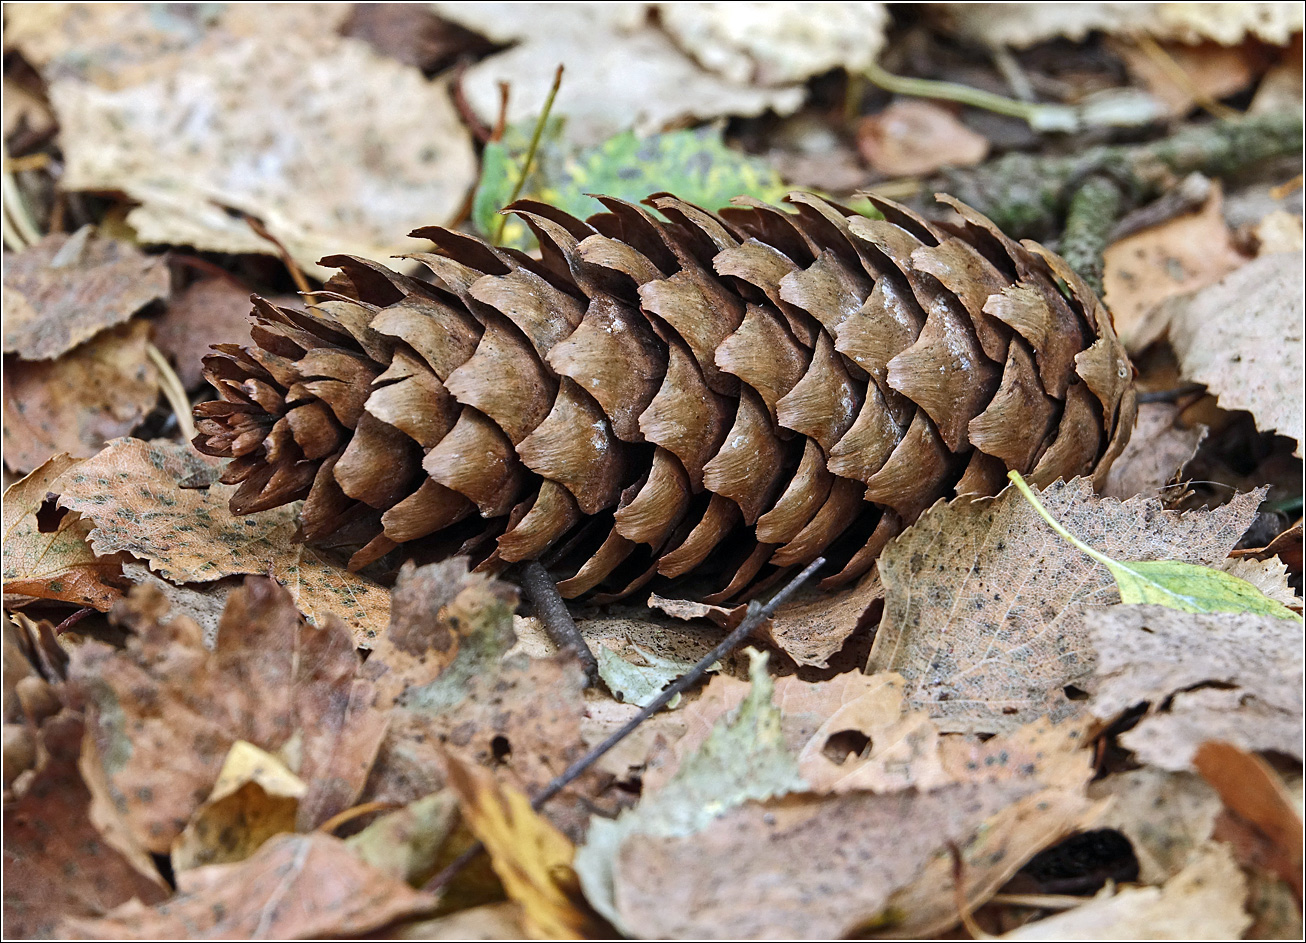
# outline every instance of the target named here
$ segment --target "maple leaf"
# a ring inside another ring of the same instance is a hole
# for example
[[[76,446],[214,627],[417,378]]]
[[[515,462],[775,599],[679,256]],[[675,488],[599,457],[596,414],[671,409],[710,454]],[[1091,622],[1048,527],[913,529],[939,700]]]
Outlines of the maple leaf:
[[[62,453],[50,459],[29,475],[6,489],[3,500],[3,580],[4,592],[67,602],[107,611],[122,596],[129,581],[122,576],[122,554],[97,555],[86,541],[93,524],[74,511],[64,513],[53,528],[43,531],[38,516],[50,493],[50,486],[66,471],[81,462]]]
[[[992,499],[959,498],[933,507],[910,529],[888,545],[878,564],[886,590],[885,610],[867,666],[868,672],[895,671],[907,678],[909,703],[927,709],[945,731],[1006,732],[1045,713],[1057,720],[1077,712],[1081,706],[1065,693],[1066,686],[1081,685],[1094,671],[1095,657],[1084,619],[1087,610],[1120,601],[1113,576],[1054,534],[1013,487]],[[1050,513],[1085,543],[1120,561],[1168,560],[1207,565],[1223,559],[1254,518],[1260,493],[1238,495],[1228,504],[1209,512],[1169,513],[1154,499],[1139,497],[1122,503],[1097,497],[1086,479],[1052,485],[1039,495]]]
[[[234,488],[211,483],[207,488],[183,488],[180,484],[212,481],[213,468],[183,444],[151,443],[129,438],[116,440],[93,458],[69,471],[50,487],[60,494],[59,506],[77,510],[96,525],[89,535],[90,545],[99,554],[125,552],[143,560],[164,577],[174,582],[205,582],[236,574],[270,574],[283,583],[305,613],[319,621],[332,612],[348,622],[359,644],[367,645],[381,632],[389,617],[389,595],[376,583],[332,565],[296,539],[296,508],[285,507],[249,516],[232,516],[228,502]]]

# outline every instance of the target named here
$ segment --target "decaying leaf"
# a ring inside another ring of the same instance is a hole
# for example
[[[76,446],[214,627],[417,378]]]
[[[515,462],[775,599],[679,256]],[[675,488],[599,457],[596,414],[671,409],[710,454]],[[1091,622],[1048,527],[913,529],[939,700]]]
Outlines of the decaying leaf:
[[[233,743],[208,799],[199,808],[173,844],[170,859],[173,869],[178,872],[205,865],[236,862],[248,858],[265,842],[276,835],[294,832],[300,799],[307,793],[307,786],[276,757],[243,740]]]
[[[273,249],[231,208],[259,217],[304,268],[321,273],[315,264],[321,256],[343,251],[378,259],[417,248],[418,242],[396,237],[434,219],[452,219],[475,179],[475,161],[467,129],[458,119],[444,84],[426,79],[418,70],[379,55],[360,41],[285,27],[255,14],[250,32],[194,25],[168,48],[118,62],[108,56],[100,63],[110,75],[104,85],[70,75],[54,79],[49,92],[61,125],[61,144],[68,164],[60,185],[67,189],[121,190],[140,203],[127,217],[143,242],[189,245],[213,251],[269,253]],[[184,49],[185,66],[179,81],[177,45]]]
[[[99,920],[68,920],[62,932],[92,939],[249,938],[311,939],[357,937],[395,920],[427,915],[435,909],[438,898],[422,893],[360,861],[341,840],[317,832],[301,835],[281,835],[267,842],[250,858],[238,863],[212,865],[178,874],[178,894],[153,909],[133,900]]]
[[[15,353],[26,361],[57,358],[105,329],[121,324],[150,302],[167,296],[170,286],[170,274],[163,256],[147,256],[130,243],[98,236],[89,225],[71,236],[54,232],[26,251],[5,255],[3,312],[4,320],[4,353]]]
[[[6,490],[3,500],[3,592],[73,603],[105,610],[122,597],[127,585],[122,568],[123,555],[97,556],[86,541],[93,524],[76,512],[66,512],[53,527],[42,528],[38,514],[50,494],[49,487],[65,472],[81,461],[62,453],[50,459],[29,475]]]
[[[983,136],[971,130],[944,107],[921,100],[907,100],[893,103],[882,111],[862,119],[857,130],[858,149],[867,163],[881,173],[892,176],[929,175],[944,167],[965,167],[981,163],[988,154],[989,143]]]
[[[1151,705],[1147,713],[1119,739],[1145,763],[1169,770],[1187,770],[1197,749],[1207,740],[1224,740],[1248,750],[1275,750],[1302,758],[1303,723],[1303,631],[1300,622],[1253,614],[1193,614],[1155,606],[1119,606],[1088,613],[1085,620],[1097,657],[1096,673],[1090,685],[1095,693],[1088,706],[1093,715],[1108,722],[1141,702]]]
[[[1207,434],[1207,427],[1201,424],[1186,426],[1180,422],[1181,408],[1171,403],[1143,403],[1139,405],[1137,422],[1129,443],[1112,465],[1102,488],[1102,495],[1124,501],[1137,495],[1156,498],[1193,457]]]
[[[159,349],[169,356],[184,387],[188,390],[195,390],[203,384],[202,359],[214,344],[244,342],[250,335],[250,292],[227,279],[219,278],[205,278],[195,282],[171,297],[162,316],[154,321],[154,340]],[[294,307],[299,300],[292,296],[276,296],[272,299],[277,305]]]
[[[1039,921],[1001,937],[1005,939],[1058,941],[1083,939],[1237,939],[1252,921],[1244,909],[1248,883],[1225,845],[1212,843],[1205,846],[1183,870],[1160,887],[1151,887],[1103,890],[1092,902]]]
[[[512,940],[525,938],[526,934],[520,906],[514,902],[505,902],[485,904],[428,920],[406,922],[389,928],[390,938],[395,939],[428,941],[435,940],[465,941],[470,940]]]
[[[1276,253],[1260,257],[1199,292],[1169,307],[1169,335],[1184,377],[1207,386],[1226,410],[1244,409],[1251,412],[1260,430],[1277,432],[1297,441],[1296,455],[1301,455],[1306,413],[1301,392],[1301,377],[1304,370],[1302,312],[1306,305],[1306,278],[1303,274],[1302,253]]]
[[[1120,598],[1112,577],[1051,531],[1013,487],[994,499],[959,498],[928,510],[910,530],[888,545],[878,564],[886,592],[885,610],[868,664],[868,672],[896,671],[908,680],[908,703],[928,709],[944,730],[1005,732],[1046,713],[1058,720],[1080,709],[1062,690],[1091,676],[1096,660],[1083,617],[1090,607],[1114,604]],[[1119,560],[1160,559],[1207,565],[1223,559],[1252,521],[1260,496],[1248,493],[1211,512],[1163,512],[1158,501],[1141,497],[1122,503],[1096,497],[1086,479],[1046,488],[1039,496],[1051,514],[1086,543]]]
[[[762,88],[728,79],[704,69],[682,52],[665,32],[649,27],[647,3],[612,5],[545,5],[436,3],[432,7],[441,16],[511,48],[485,59],[468,70],[461,85],[474,112],[489,126],[496,120],[500,105],[498,83],[507,81],[515,91],[508,102],[508,122],[527,123],[538,115],[559,63],[568,69],[553,112],[566,117],[571,138],[580,145],[594,145],[630,128],[645,135],[685,124],[688,118],[706,119],[724,115],[751,116],[770,109],[784,115],[797,109],[806,95],[801,87]]]
[[[599,645],[594,649],[600,677],[620,702],[634,704],[641,707],[651,704],[668,685],[693,668],[694,663],[664,658],[632,645],[630,657],[623,657],[605,645]]]
[[[89,813],[91,795],[77,768],[83,734],[83,719],[68,710],[45,721],[40,732],[46,757],[23,796],[4,804],[4,935],[25,940],[61,937],[60,920],[73,917],[98,917],[132,898],[151,903],[162,900],[167,894],[162,878],[143,874],[109,844],[92,823]]]
[[[316,552],[296,540],[295,508],[278,508],[256,516],[236,517],[229,510],[230,487],[214,484],[205,489],[179,487],[187,479],[211,480],[213,469],[185,445],[120,438],[89,461],[68,471],[53,487],[60,495],[60,506],[76,510],[96,525],[89,536],[92,548],[101,554],[125,552],[145,561],[160,574],[172,582],[206,582],[237,574],[270,574],[284,584],[304,612],[320,622],[331,612],[346,620],[360,644],[368,645],[380,634],[389,618],[389,595],[378,584],[324,561]]]
[[[232,744],[241,739],[278,756],[310,787],[299,803],[298,825],[310,828],[351,805],[363,787],[385,727],[385,715],[373,706],[373,687],[358,676],[361,662],[346,628],[331,618],[321,629],[306,625],[288,594],[268,579],[251,579],[230,597],[213,652],[205,649],[200,628],[185,617],[169,618],[163,596],[151,587],[138,587],[114,613],[132,629],[125,651],[87,640],[74,653],[69,675],[86,699],[88,728],[110,797],[137,843],[158,853],[166,853],[214,786]]]
[[[421,886],[454,857],[448,851],[450,840],[459,821],[457,800],[452,792],[445,790],[419,799],[374,821],[362,831],[345,839],[349,848],[365,862],[392,877],[414,886]]]
[[[110,440],[130,433],[155,406],[159,396],[158,373],[146,354],[149,325],[139,320],[104,331],[56,360],[33,361],[11,360],[4,368],[4,463],[11,469],[27,474],[56,453],[66,452],[76,457],[92,457]]]
[[[1153,604],[1191,613],[1248,612],[1301,621],[1301,617],[1279,602],[1270,598],[1258,587],[1223,567],[1206,567],[1166,560],[1123,562],[1101,553],[1080,540],[1049,514],[1018,473],[1013,471],[1008,474],[1017,488],[1054,530],[1075,547],[1111,572],[1116,582],[1122,604]]]
[[[583,906],[579,883],[572,866],[576,851],[572,843],[545,818],[531,809],[530,799],[517,790],[497,782],[486,770],[464,764],[451,755],[446,763],[450,786],[458,796],[467,826],[484,845],[508,895],[521,906],[523,923],[530,935],[542,939],[586,939],[596,922]]]
[[[1164,317],[1157,314],[1158,307],[1167,299],[1189,293],[1218,281],[1244,264],[1247,260],[1234,246],[1232,233],[1222,214],[1222,195],[1217,185],[1200,211],[1182,215],[1115,242],[1104,252],[1103,299],[1112,313],[1117,332],[1130,351],[1139,350],[1162,334],[1165,328]]]
[[[1094,798],[1111,800],[1101,818],[1095,823],[1098,827],[1116,829],[1128,838],[1139,863],[1139,879],[1143,884],[1160,885],[1180,872],[1187,864],[1193,852],[1206,844],[1211,837],[1221,806],[1219,795],[1195,774],[1146,767],[1114,774],[1090,784],[1089,795]]]

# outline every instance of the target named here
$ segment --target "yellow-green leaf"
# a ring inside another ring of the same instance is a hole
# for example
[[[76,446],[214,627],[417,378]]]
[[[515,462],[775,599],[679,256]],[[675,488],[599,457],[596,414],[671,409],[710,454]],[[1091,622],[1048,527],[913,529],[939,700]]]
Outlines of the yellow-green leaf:
[[[1182,611],[1198,613],[1231,612],[1248,612],[1302,621],[1302,617],[1265,595],[1254,585],[1233,575],[1207,567],[1173,561],[1118,561],[1101,553],[1079,540],[1050,515],[1018,472],[1011,470],[1008,476],[1022,494],[1058,534],[1111,572],[1118,586],[1122,604],[1155,604]]]

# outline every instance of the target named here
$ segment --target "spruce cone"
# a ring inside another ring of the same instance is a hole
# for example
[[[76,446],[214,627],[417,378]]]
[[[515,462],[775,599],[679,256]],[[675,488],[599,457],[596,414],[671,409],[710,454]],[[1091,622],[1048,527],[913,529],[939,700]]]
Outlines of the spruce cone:
[[[245,514],[303,498],[302,529],[308,541],[365,544],[350,560],[358,568],[419,537],[435,553],[469,552],[486,568],[538,557],[560,575],[566,597],[601,588],[605,600],[632,592],[654,577],[700,572],[714,580],[711,602],[737,598],[826,553],[839,569],[826,583],[834,586],[866,572],[885,543],[939,497],[964,492],[995,493],[1012,467],[1039,484],[1105,470],[1127,441],[1135,416],[1132,370],[1104,308],[1062,259],[1034,242],[1014,243],[976,211],[943,195],[961,221],[938,225],[886,200],[875,200],[885,220],[863,218],[808,193],[794,193],[792,213],[744,199],[714,215],[663,193],[647,200],[665,219],[624,201],[601,197],[608,211],[584,222],[532,200],[512,206],[540,239],[542,261],[439,227],[413,233],[435,243],[435,253],[413,255],[434,273],[429,283],[350,256],[322,260],[340,270],[306,314],[255,301],[252,349],[224,345],[204,363],[223,399],[196,407],[201,452],[233,457],[221,481],[239,485],[230,506]]]

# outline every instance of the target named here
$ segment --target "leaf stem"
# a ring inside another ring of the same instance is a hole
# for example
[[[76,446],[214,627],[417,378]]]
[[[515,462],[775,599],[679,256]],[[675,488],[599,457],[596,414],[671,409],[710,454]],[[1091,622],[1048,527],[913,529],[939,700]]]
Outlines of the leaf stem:
[[[510,205],[518,199],[528,177],[541,139],[560,87],[564,72],[564,66],[559,64],[549,93],[533,131],[524,160],[521,173],[514,186],[509,199],[506,205]],[[507,220],[507,216],[501,214],[493,242],[500,245]]]
[[[955,83],[894,75],[875,63],[871,63],[864,71],[867,78],[876,85],[888,91],[909,96],[951,101],[1024,120],[1037,130],[1072,130],[1080,123],[1075,109],[1064,106],[1019,101],[976,88]]]
[[[1095,550],[1077,538],[1054,518],[1049,513],[1017,470],[1012,469],[1007,476],[1041,517],[1061,536],[1077,548],[1105,566],[1111,567],[1120,565],[1116,561]]]

